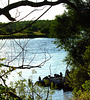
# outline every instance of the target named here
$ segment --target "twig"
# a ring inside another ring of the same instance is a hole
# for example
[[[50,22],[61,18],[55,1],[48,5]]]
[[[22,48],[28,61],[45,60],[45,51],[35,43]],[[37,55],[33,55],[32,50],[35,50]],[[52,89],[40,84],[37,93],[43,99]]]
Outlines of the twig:
[[[48,86],[47,96],[45,100],[48,100],[49,92],[49,88]]]
[[[6,43],[7,40],[5,40],[5,41],[1,47],[0,50],[3,48]]]
[[[12,33],[9,34],[14,34],[20,32],[29,27],[33,25],[31,24],[33,24],[45,14],[52,6],[51,6],[42,14],[35,20],[34,21],[23,28],[19,30]]]

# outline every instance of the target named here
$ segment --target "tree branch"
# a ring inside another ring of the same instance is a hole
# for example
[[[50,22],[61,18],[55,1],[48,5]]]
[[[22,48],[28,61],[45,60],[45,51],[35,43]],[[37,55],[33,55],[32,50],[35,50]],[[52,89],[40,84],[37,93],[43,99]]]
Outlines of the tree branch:
[[[41,68],[41,65],[32,66],[30,65],[24,65],[16,67],[14,66],[15,69],[27,69],[36,68],[38,68],[36,67]],[[4,65],[4,66],[10,68],[8,67],[12,67],[8,65]],[[26,67],[25,68],[25,66],[26,66]]]
[[[11,97],[16,98],[18,99],[16,100],[24,100],[12,92],[8,91],[7,91]]]
[[[49,57],[50,56],[48,59],[46,59],[43,61],[38,65],[33,66],[29,65],[23,65],[16,67],[14,65],[14,67],[7,65],[4,64],[3,66],[10,68],[10,67],[14,68],[10,71],[17,69],[26,69],[37,68],[41,68],[41,66],[42,66],[48,61],[52,58],[51,57],[49,53]]]
[[[52,2],[45,0],[43,2],[39,2],[25,1],[21,1],[7,5],[7,6],[1,9],[0,10],[0,15],[2,15],[2,14],[6,16],[9,20],[14,21],[15,21],[15,18],[12,18],[10,14],[9,15],[9,11],[15,8],[22,6],[27,6],[36,7],[40,7],[46,5],[54,6],[60,4],[60,3],[64,3],[69,5],[75,9],[76,11],[77,9],[77,8],[74,4],[67,0],[59,0],[54,2],[50,1]]]

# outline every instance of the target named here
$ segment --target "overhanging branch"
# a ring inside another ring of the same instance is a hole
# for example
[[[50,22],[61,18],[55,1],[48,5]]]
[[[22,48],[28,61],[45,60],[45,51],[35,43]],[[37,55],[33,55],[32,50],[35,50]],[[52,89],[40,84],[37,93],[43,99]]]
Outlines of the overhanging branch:
[[[10,16],[12,15],[9,14],[9,11],[15,8],[22,6],[27,6],[36,7],[40,7],[46,5],[54,6],[59,4],[64,3],[69,5],[75,9],[76,11],[77,9],[77,8],[74,4],[67,0],[59,0],[54,2],[45,0],[43,2],[39,2],[25,1],[21,1],[14,3],[10,4],[7,6],[1,9],[0,10],[0,15],[2,15],[2,14],[6,16],[9,20],[14,21],[16,20]]]
[[[46,59],[38,65],[33,66],[29,65],[24,65],[16,67],[14,65],[13,70],[18,69],[26,69],[37,68],[41,68],[41,66],[42,66],[48,61],[52,58],[51,57],[49,54],[50,57],[47,59]],[[9,67],[7,68],[13,67],[8,65],[3,65],[5,67]]]
[[[16,69],[26,69],[37,68],[41,68],[41,66],[42,66],[48,61],[52,58],[49,53],[48,53],[50,57],[46,59],[39,64],[34,66],[30,65],[23,65],[16,67],[14,65],[14,67],[7,65],[4,64],[3,66],[8,68],[12,68],[11,72],[12,71]],[[46,57],[45,56],[45,58],[46,58]]]

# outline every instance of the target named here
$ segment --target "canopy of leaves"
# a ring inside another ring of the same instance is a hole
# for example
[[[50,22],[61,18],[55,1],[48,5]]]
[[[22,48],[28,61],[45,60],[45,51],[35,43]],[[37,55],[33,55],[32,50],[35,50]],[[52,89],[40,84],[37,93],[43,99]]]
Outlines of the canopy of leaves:
[[[89,73],[90,75],[90,70],[88,70],[90,67],[90,58],[87,56],[90,55],[90,47],[89,49],[90,43],[90,8],[90,1],[88,0],[72,0],[70,1],[74,2],[77,7],[81,7],[81,8],[86,5],[88,6],[88,10],[84,9],[81,11],[77,11],[73,10],[70,6],[66,6],[68,10],[66,13],[65,11],[63,15],[58,15],[55,20],[53,20],[51,27],[50,34],[51,32],[51,37],[55,37],[58,38],[56,42],[54,43],[57,43],[58,47],[63,48],[67,51],[68,51],[68,54],[65,60],[68,62],[66,63],[70,65],[71,71],[69,78],[71,83],[71,86],[74,87],[75,91],[79,91],[77,90],[82,89],[82,84],[84,84],[86,80],[89,80],[90,78]],[[85,52],[87,51],[88,53]],[[87,48],[88,46],[88,50]]]

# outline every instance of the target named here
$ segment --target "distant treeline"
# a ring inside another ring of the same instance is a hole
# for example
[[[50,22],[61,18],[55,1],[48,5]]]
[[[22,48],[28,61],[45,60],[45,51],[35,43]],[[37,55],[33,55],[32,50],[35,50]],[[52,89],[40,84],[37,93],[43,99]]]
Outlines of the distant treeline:
[[[30,26],[28,25],[30,25],[33,21],[25,21],[10,23],[8,24],[4,23],[0,23],[0,33],[1,35],[6,34],[11,34],[18,31],[19,30],[24,28],[24,27],[29,26],[27,28],[22,31],[19,32],[19,36],[21,32],[21,34],[24,33],[22,34],[33,35],[44,35],[48,36],[49,32],[50,34],[50,30],[51,22],[53,21],[49,20],[39,20]]]

